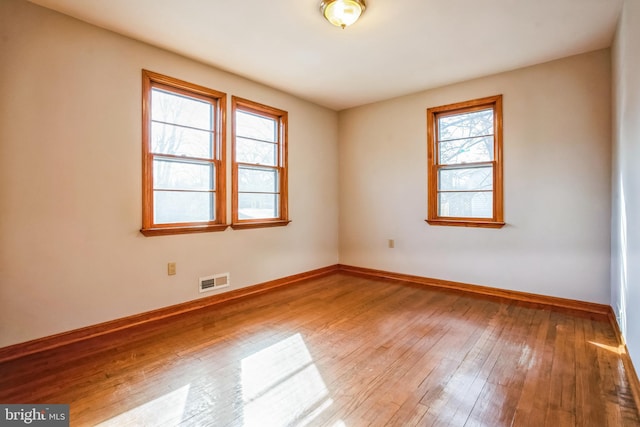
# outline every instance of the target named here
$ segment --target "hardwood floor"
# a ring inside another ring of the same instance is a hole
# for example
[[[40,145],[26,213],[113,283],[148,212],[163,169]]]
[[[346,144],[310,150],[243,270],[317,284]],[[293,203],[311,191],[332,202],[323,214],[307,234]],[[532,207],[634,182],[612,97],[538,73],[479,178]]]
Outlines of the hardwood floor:
[[[557,310],[517,302],[487,298],[341,274],[333,275],[80,343],[0,364],[0,403],[70,403],[71,425],[138,426],[386,426],[640,426],[640,420],[630,390],[614,332],[605,316]]]

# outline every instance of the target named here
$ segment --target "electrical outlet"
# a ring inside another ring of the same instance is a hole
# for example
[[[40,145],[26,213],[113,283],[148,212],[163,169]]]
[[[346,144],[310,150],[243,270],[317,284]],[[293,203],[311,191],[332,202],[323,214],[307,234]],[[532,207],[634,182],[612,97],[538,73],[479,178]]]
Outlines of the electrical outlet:
[[[388,242],[388,247],[390,248],[394,248],[395,246],[395,240],[393,239],[389,239]]]
[[[169,262],[167,266],[167,274],[170,275],[176,275],[176,263],[174,262]]]

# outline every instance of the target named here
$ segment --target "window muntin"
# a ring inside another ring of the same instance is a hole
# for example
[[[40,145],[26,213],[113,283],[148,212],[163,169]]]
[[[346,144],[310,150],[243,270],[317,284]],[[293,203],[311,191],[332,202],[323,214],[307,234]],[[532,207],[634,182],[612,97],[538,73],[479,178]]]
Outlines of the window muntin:
[[[169,77],[143,70],[143,222],[142,233],[146,235],[167,234],[221,230],[225,228],[225,205],[224,116],[225,94]]]
[[[500,227],[504,225],[502,207],[502,96],[496,96],[466,102],[427,109],[428,135],[429,201],[427,222],[434,225],[454,225],[488,227]]]
[[[285,225],[289,222],[287,208],[287,112],[236,97],[232,97],[233,137],[233,205],[232,209],[233,221],[232,227],[239,228]]]

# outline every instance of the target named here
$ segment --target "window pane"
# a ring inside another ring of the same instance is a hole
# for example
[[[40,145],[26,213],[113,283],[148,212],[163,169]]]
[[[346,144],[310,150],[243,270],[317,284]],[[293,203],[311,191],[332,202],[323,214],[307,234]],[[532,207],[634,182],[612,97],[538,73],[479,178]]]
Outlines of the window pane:
[[[238,196],[238,215],[239,219],[262,219],[279,218],[279,208],[278,204],[279,196],[278,194],[241,193]]]
[[[439,186],[438,190],[442,191],[463,190],[461,191],[474,190],[491,190],[493,187],[493,166],[486,167],[465,168],[447,169],[440,169],[438,182]]]
[[[269,192],[271,193],[278,192],[278,172],[274,169],[263,169],[240,167],[238,169],[238,188],[239,192]]]
[[[277,144],[270,143],[266,143],[249,139],[240,138],[236,138],[235,153],[237,162],[267,165],[272,166],[276,166],[277,162]]]
[[[465,113],[454,115],[441,117],[438,119],[439,133],[438,141],[453,139],[468,138],[493,134],[493,109],[489,109],[470,113]]]
[[[439,193],[439,216],[452,217],[483,218],[493,218],[493,192],[465,192],[463,193]]]
[[[478,162],[489,161],[493,160],[493,156],[494,140],[492,135],[487,137],[458,139],[440,142],[438,145],[439,149],[439,164],[456,164]]]
[[[215,220],[215,192],[186,192],[164,191],[154,191],[154,223],[161,224],[183,222],[194,222],[211,221]]]
[[[276,121],[273,119],[241,111],[236,111],[236,135],[239,137],[244,137],[262,140],[264,141],[275,142],[277,141],[277,130]]]
[[[157,89],[152,89],[152,104],[151,119],[155,121],[159,121],[193,127],[205,130],[213,130],[213,121],[212,104],[195,98],[192,98],[181,95],[168,93]]]
[[[206,163],[184,162],[172,160],[154,160],[153,165],[154,189],[202,190],[215,190],[214,165],[210,163]]]
[[[151,150],[153,153],[195,157],[204,158],[213,158],[212,147],[212,142],[213,134],[209,131],[204,131],[191,129],[172,125],[167,125],[153,122],[151,132]]]

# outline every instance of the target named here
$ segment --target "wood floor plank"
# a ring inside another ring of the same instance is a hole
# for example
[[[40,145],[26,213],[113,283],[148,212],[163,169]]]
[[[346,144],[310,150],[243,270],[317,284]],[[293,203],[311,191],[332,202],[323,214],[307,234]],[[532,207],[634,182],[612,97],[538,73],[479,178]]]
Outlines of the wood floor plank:
[[[72,426],[317,426],[340,427],[379,426],[640,426],[640,421],[613,330],[606,317],[506,300],[336,273],[292,287],[279,289],[0,364],[0,403],[70,403]]]
[[[525,386],[516,407],[513,421],[514,425],[523,425],[527,423],[534,425],[544,425],[549,400],[551,373],[555,340],[554,328],[550,332],[549,323],[550,312],[546,310],[538,310],[535,314],[536,319],[530,329],[531,336],[536,338],[524,346],[518,369],[526,373],[523,383]]]
[[[556,353],[554,357],[552,368],[549,411],[555,411],[559,410],[562,413],[569,413],[575,421],[575,414],[574,410],[576,399],[575,329],[575,320],[568,316],[561,316],[557,313],[553,313],[553,318],[556,319],[554,348]]]
[[[527,319],[530,314],[529,310],[520,305],[509,306],[505,305],[500,308],[499,314],[496,320],[501,326],[497,328],[493,344],[489,350],[489,354],[480,369],[478,374],[479,386],[482,386],[475,403],[468,416],[465,425],[488,425],[492,423],[499,425],[511,425],[513,414],[515,410],[515,402],[518,398],[514,398],[514,402],[510,402],[506,397],[507,393],[523,393],[521,388],[514,389],[507,384],[508,380],[513,374],[509,373],[509,369],[515,370],[517,355],[512,347],[521,345],[513,338],[523,334],[517,330],[529,322],[521,319]],[[490,398],[491,402],[487,402]]]
[[[411,370],[420,357],[440,341],[446,330],[442,329],[442,333],[436,341],[432,335],[419,337],[398,334],[395,338],[398,343],[405,339],[406,345],[396,345],[398,352],[388,352],[391,347],[388,343],[386,347],[387,351],[385,367],[383,372],[375,378],[364,393],[364,400],[359,404],[355,414],[361,419],[367,419],[369,412],[376,412],[372,409],[380,405],[380,395],[387,396],[387,405],[396,410],[385,413],[392,416],[398,411],[405,400],[397,392],[405,389],[407,385],[406,373]],[[474,328],[466,328],[468,335],[472,336],[475,330]],[[415,326],[410,320],[406,319],[402,323]],[[378,415],[378,422],[384,422],[382,418]],[[403,328],[403,332],[414,328]],[[403,379],[403,386],[399,383]]]

